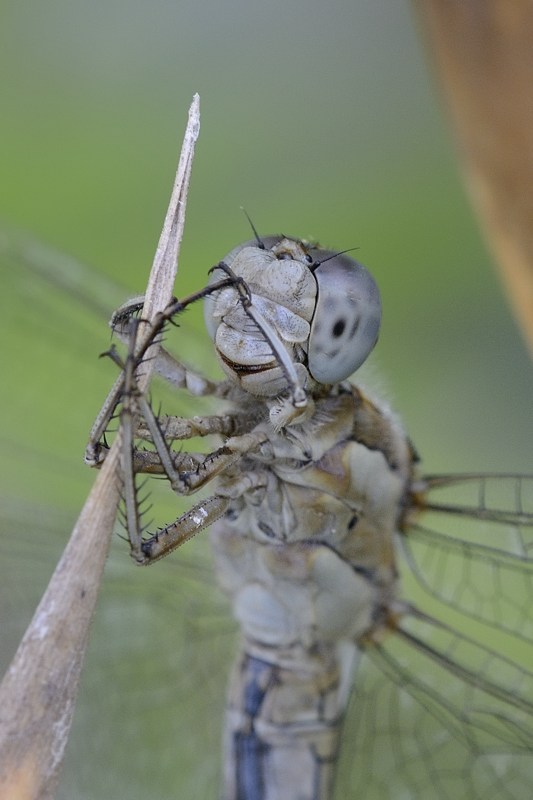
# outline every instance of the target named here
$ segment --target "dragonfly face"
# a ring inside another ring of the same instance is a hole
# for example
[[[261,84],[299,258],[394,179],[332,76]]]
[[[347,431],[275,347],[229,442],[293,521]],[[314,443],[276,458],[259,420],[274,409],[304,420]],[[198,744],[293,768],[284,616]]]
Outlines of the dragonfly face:
[[[317,791],[317,753],[327,762],[336,743],[315,726],[316,715],[329,724],[350,692],[353,665],[357,664],[351,704],[345,722],[336,797],[491,798],[526,799],[532,780],[533,725],[531,651],[533,481],[523,476],[471,476],[423,479],[414,474],[413,453],[399,424],[382,403],[348,386],[324,389],[310,358],[310,340],[291,344],[267,312],[278,301],[262,285],[251,295],[286,351],[312,400],[302,421],[272,430],[270,409],[279,396],[242,391],[241,374],[250,379],[262,374],[243,362],[242,351],[227,350],[228,393],[212,400],[217,420],[232,414],[238,428],[231,432],[218,423],[224,446],[234,436],[263,436],[256,451],[244,453],[220,472],[218,487],[228,495],[227,513],[212,533],[220,581],[229,594],[246,639],[256,641],[238,659],[230,690],[226,739],[244,765],[238,780],[248,786],[250,798],[261,798],[261,739],[243,735],[243,719],[268,737],[288,738],[286,718],[294,652],[298,650],[301,679],[296,696],[304,700],[304,710],[295,727],[308,732],[314,753],[292,751],[294,769],[285,768],[280,797],[288,797],[289,777],[296,791]],[[114,653],[119,632],[131,635],[124,649],[135,657],[106,664],[79,752],[98,745],[94,730],[101,731],[102,749],[94,763],[104,763],[111,740],[129,738],[138,723],[139,741],[127,747],[123,775],[114,777],[117,796],[127,784],[129,797],[218,797],[215,779],[207,781],[206,750],[212,764],[217,762],[217,747],[202,744],[217,726],[207,690],[223,672],[211,635],[199,636],[194,626],[167,657],[164,648],[174,626],[192,626],[192,609],[203,595],[179,569],[196,542],[152,570],[131,573],[125,559],[115,557],[101,614],[121,620],[114,634],[101,641],[102,653]],[[218,345],[220,323],[236,309],[234,288],[219,308],[216,294],[206,301],[211,336]],[[108,797],[113,764],[103,786],[98,787],[95,768],[84,770],[83,796]],[[106,727],[113,702],[122,708],[132,699],[130,725],[122,727],[117,713],[108,743]],[[188,752],[192,719],[206,706],[207,715],[194,752]],[[83,760],[71,767],[66,797],[80,794]],[[308,331],[318,317],[319,285],[309,294]],[[277,728],[260,712],[267,706],[284,710]],[[229,497],[236,481],[257,481],[248,493]],[[141,598],[145,608],[155,610],[149,627],[142,628]],[[289,242],[289,257],[278,261],[303,263]],[[284,652],[279,664],[266,654],[274,649]],[[283,369],[279,391],[291,393]],[[266,370],[275,370],[278,354],[274,351]],[[136,685],[124,681],[129,672],[141,678]],[[170,442],[170,422],[159,420]],[[224,259],[237,272],[234,259]],[[105,687],[106,701],[98,706]]]
[[[293,361],[301,382],[337,383],[351,375],[366,359],[376,343],[381,319],[381,308],[379,291],[372,277],[364,267],[346,255],[322,250],[300,241],[280,236],[270,236],[258,242],[248,242],[234,249],[222,262],[249,287],[253,304],[264,325],[268,322],[272,335]],[[206,298],[204,315],[207,327],[224,371],[246,391],[259,396],[271,396],[287,390],[286,378],[275,353],[259,326],[252,324],[234,290],[229,289]],[[213,283],[220,275],[221,269],[214,268],[211,279]]]

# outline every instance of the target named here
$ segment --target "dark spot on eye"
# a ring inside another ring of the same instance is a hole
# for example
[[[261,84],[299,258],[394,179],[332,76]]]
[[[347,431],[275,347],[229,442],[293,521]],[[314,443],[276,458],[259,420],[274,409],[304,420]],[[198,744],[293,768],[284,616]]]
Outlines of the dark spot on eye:
[[[359,326],[360,322],[360,318],[356,318],[352,327],[350,331],[350,338],[352,338],[355,334]]]
[[[332,329],[332,334],[335,338],[339,338],[343,334],[346,327],[346,321],[341,318],[336,321]]]
[[[347,526],[348,530],[353,530],[353,529],[356,525],[358,521],[358,517],[355,513],[349,521]]]

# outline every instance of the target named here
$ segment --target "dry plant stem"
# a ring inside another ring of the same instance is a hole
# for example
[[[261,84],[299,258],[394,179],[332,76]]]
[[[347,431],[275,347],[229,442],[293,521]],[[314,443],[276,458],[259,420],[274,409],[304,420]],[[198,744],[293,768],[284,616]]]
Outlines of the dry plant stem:
[[[54,797],[74,709],[87,640],[115,518],[119,495],[117,476],[119,461],[119,436],[115,442],[98,475],[61,559],[0,687],[0,800],[47,800]],[[176,273],[179,248],[183,231],[187,193],[195,144],[199,131],[199,97],[195,96],[189,112],[189,119],[173,191],[149,280],[143,318],[150,319],[167,305],[171,298]],[[149,378],[150,361],[142,379],[145,387]]]
[[[451,114],[471,198],[499,267],[517,318],[533,355],[533,33],[533,5],[530,0],[419,0],[416,4]]]
[[[99,473],[52,578],[0,687],[0,799],[53,798],[71,721],[87,642],[88,630],[96,602],[102,572],[107,554],[110,533],[113,528],[118,497],[115,476],[119,451],[115,449]]]
[[[170,302],[177,271],[179,248],[183,234],[185,218],[185,210],[195,144],[199,134],[200,123],[199,96],[195,95],[189,111],[189,120],[185,134],[172,194],[154,259],[148,282],[142,314],[143,320],[152,320],[157,313],[165,308]],[[145,390],[153,363],[153,359],[144,371],[139,383],[139,389]],[[156,355],[152,349],[150,355]]]

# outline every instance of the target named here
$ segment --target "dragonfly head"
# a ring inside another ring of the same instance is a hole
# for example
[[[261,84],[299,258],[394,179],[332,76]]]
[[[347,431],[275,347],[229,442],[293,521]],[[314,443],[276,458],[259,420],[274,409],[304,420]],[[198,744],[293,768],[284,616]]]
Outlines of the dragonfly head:
[[[321,249],[306,242],[280,235],[244,243],[230,252],[212,273],[211,283],[221,279],[224,265],[246,283],[252,305],[247,310],[234,287],[229,287],[208,296],[205,301],[204,312],[207,329],[215,344],[217,355],[226,374],[246,391],[256,396],[271,397],[286,392],[290,381],[306,386],[311,383],[334,384],[347,378],[364,362],[377,341],[381,316],[380,293],[373,278],[363,266],[347,255]]]

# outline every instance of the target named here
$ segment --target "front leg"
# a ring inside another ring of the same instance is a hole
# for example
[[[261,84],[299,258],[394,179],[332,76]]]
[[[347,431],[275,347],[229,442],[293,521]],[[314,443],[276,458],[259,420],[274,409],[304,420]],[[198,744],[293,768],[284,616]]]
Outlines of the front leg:
[[[178,388],[185,389],[195,396],[210,396],[225,397],[231,388],[226,381],[214,382],[209,380],[177,361],[164,350],[157,358],[155,371],[161,376]],[[107,447],[102,442],[111,421],[114,417],[118,405],[123,401],[126,391],[124,374],[120,374],[116,380],[100,410],[91,429],[84,459],[86,464],[93,467],[101,465],[106,455]],[[207,433],[223,432],[213,429]],[[208,435],[199,432],[191,435]]]
[[[134,364],[132,372],[134,377],[150,347],[160,337],[165,325],[188,306],[208,294],[233,283],[231,280],[224,280],[180,301],[175,300],[162,312],[154,320],[140,342],[136,340],[137,326],[132,335],[132,320],[135,314],[142,307],[143,297],[135,298],[118,309],[112,317],[111,326],[121,340],[127,342],[130,350],[129,357]],[[155,372],[175,387],[181,389],[185,389],[194,396],[214,396],[225,399],[231,392],[233,386],[227,381],[212,381],[178,361],[161,347],[156,357]],[[102,444],[109,424],[114,417],[117,407],[132,388],[126,385],[124,370],[114,383],[96,418],[91,430],[85,452],[85,463],[92,467],[99,466],[104,460],[107,447]],[[123,367],[113,350],[109,351],[118,365]]]

